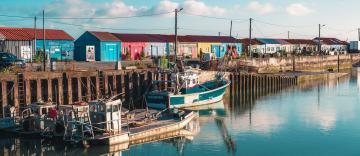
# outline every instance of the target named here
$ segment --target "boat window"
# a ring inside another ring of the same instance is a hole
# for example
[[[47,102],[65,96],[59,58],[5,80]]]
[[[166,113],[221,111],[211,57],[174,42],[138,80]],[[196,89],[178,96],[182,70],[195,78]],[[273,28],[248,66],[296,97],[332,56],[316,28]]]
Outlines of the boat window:
[[[84,119],[84,122],[89,122],[88,118],[86,117],[82,118]]]
[[[46,112],[46,108],[42,108],[41,111],[41,115],[44,114],[46,114],[47,110]]]
[[[113,107],[113,112],[117,112],[118,111],[118,107],[119,106],[115,105]]]
[[[100,112],[105,112],[105,105],[101,105],[99,106],[100,108]]]
[[[109,107],[105,107],[107,108],[107,112],[111,112],[112,110],[111,111],[111,106],[107,106]]]

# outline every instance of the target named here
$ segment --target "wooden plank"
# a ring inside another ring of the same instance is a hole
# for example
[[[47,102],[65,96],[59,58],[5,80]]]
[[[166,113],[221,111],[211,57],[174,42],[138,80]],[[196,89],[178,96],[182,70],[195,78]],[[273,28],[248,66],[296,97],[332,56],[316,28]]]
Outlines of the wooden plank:
[[[100,87],[100,83],[99,76],[96,76],[96,85],[95,83],[96,89],[96,99],[99,99],[101,95]]]
[[[41,101],[42,100],[42,96],[41,83],[41,79],[37,79],[36,82],[36,87],[37,85],[36,89],[37,88],[36,92],[37,90],[37,101]]]
[[[19,93],[18,95],[19,91],[18,84],[18,80],[17,77],[14,81],[13,89],[14,91],[14,106],[18,112],[19,109]]]
[[[120,75],[120,80],[121,78],[120,82],[121,80],[121,92],[122,94],[125,93],[125,74],[124,73]]]
[[[78,96],[78,100],[79,102],[82,101],[82,82],[81,77],[77,77],[77,86]]]
[[[52,79],[50,78],[48,79],[47,80],[47,85],[48,95],[48,99],[51,99],[53,101],[55,101],[55,99],[52,99],[53,93],[52,92]]]
[[[67,86],[68,90],[67,94],[68,93],[67,97],[68,95],[68,104],[73,104],[72,88],[72,78],[71,77],[67,77],[67,84],[68,88]]]
[[[25,98],[25,103],[26,105],[31,103],[31,91],[30,80],[26,79],[28,80],[25,80],[25,96],[24,94]]]
[[[59,102],[58,100],[59,105],[64,105],[63,89],[63,78],[58,78],[58,94]]]
[[[8,92],[7,91],[7,82],[5,81],[1,81],[1,84],[2,88],[1,86],[2,92],[2,102],[3,118],[5,115],[5,109],[8,104],[7,101],[8,103],[7,96]]]
[[[87,101],[91,101],[92,100],[91,97],[91,79],[88,75],[88,77],[86,77],[86,86],[87,84],[86,89],[86,95]]]
[[[109,83],[108,78],[108,74],[107,76],[104,72],[103,74],[104,82],[104,89],[105,95],[109,95],[109,84],[108,81]]]

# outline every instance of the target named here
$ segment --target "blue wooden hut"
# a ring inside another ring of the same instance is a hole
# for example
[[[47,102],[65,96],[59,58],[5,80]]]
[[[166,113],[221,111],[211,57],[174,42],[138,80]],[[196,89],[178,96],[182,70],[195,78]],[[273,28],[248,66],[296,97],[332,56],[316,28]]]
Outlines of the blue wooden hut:
[[[121,43],[119,39],[115,36],[112,34],[108,32],[103,32],[87,31],[79,37],[75,42],[75,60],[80,61],[93,61],[114,62],[120,60],[121,60]]]

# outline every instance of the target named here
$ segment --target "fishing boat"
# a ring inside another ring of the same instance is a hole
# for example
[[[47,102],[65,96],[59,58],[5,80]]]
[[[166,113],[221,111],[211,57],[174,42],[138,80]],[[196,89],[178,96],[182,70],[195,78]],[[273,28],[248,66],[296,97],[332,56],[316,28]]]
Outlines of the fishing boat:
[[[44,133],[45,133],[54,127],[55,123],[56,115],[56,106],[54,103],[50,102],[45,102],[39,101],[41,102],[37,102],[27,105],[27,107],[22,110],[19,117],[18,122],[15,126],[7,128],[4,131],[17,134],[23,136],[39,136]]]
[[[126,112],[122,112],[122,102],[120,98],[120,94],[106,99],[102,99],[89,102],[90,110],[90,119],[92,123],[92,126],[94,130],[94,138],[89,140],[92,144],[105,144],[109,145],[120,144],[125,143],[129,141],[129,136],[127,131],[122,130],[123,125],[122,124],[122,114]]]
[[[63,140],[66,142],[74,143],[78,143],[91,139],[93,139],[94,136],[92,124],[90,118],[89,107],[88,103],[84,102],[79,102],[71,105],[62,105],[58,107],[59,114],[58,117],[55,130],[54,132],[54,136],[62,136]]]
[[[13,106],[7,105],[9,106],[4,107],[1,118],[0,119],[0,130],[4,131],[5,130],[13,128],[17,126],[18,126],[19,122],[16,111],[15,107]]]
[[[181,108],[198,106],[208,104],[214,103],[222,100],[227,87],[228,87],[231,82],[223,78],[223,73],[218,72],[213,80],[207,81],[204,83],[199,83],[199,70],[190,67],[186,67],[180,72],[172,72],[170,81],[153,81],[154,86],[158,86],[158,83],[171,83],[171,87],[165,90],[161,89],[161,87],[155,87],[155,89],[147,93],[146,98],[147,107],[159,109],[172,108]]]

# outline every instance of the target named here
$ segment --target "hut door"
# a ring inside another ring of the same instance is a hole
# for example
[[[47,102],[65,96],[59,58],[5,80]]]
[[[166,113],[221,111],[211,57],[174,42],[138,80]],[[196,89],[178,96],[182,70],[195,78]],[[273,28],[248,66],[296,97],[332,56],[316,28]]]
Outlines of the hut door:
[[[220,58],[221,57],[220,46],[218,45],[213,45],[212,48],[212,53],[215,54],[216,58]]]
[[[107,61],[117,61],[117,57],[116,59],[117,53],[117,48],[116,44],[106,44],[105,49],[106,53],[105,58],[104,60]]]

